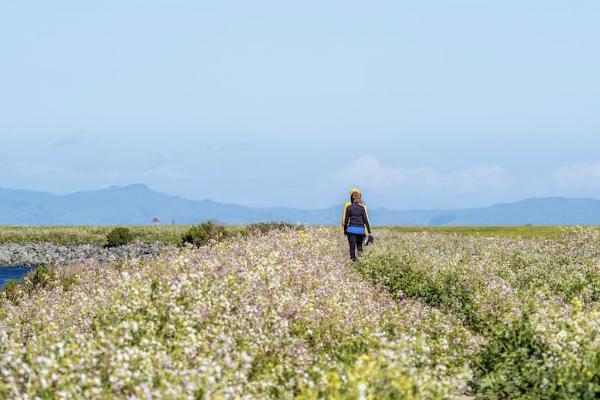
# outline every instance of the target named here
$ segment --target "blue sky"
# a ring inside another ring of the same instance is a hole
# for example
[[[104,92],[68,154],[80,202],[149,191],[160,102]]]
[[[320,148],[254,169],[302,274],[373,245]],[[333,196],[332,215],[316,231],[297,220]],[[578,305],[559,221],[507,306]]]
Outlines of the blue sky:
[[[535,196],[600,197],[600,24],[600,1],[369,1],[101,1],[0,1],[0,187],[33,189],[61,193],[141,182],[157,190],[194,199],[210,199],[248,205],[317,208],[340,203],[353,185],[362,188],[369,205],[401,209],[471,207]]]

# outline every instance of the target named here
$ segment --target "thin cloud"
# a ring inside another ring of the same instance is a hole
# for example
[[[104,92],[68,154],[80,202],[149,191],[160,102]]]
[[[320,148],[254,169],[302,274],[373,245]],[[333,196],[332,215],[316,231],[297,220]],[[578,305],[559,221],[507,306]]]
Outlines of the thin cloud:
[[[99,169],[93,172],[84,169],[60,166],[58,165],[40,162],[21,161],[13,164],[11,170],[14,175],[23,176],[37,176],[60,177],[68,178],[89,176],[94,177],[102,176],[120,180],[129,179],[133,181],[139,178],[159,178],[182,179],[196,179],[197,177],[189,174],[184,171],[164,166],[154,167],[145,169],[139,168],[123,168],[115,167]]]
[[[53,147],[65,147],[76,146],[82,144],[84,141],[83,134],[78,134],[80,135],[65,137],[55,140],[52,144]]]
[[[402,187],[403,191],[412,190],[422,192],[449,191],[456,194],[469,194],[489,190],[503,190],[511,187],[511,179],[502,168],[496,165],[482,165],[447,172],[438,170],[432,167],[401,168],[383,165],[376,157],[361,157],[345,169],[336,173],[335,177],[342,180],[348,184],[356,183],[374,188],[385,188]]]
[[[177,169],[164,166],[159,167],[145,170],[113,170],[108,173],[111,176],[117,178],[135,178],[158,177],[187,180],[193,180],[198,179],[198,176],[192,175],[184,171]]]
[[[561,166],[555,169],[552,175],[554,181],[557,186],[563,189],[596,189],[600,188],[600,162],[584,162],[582,163],[574,163]]]

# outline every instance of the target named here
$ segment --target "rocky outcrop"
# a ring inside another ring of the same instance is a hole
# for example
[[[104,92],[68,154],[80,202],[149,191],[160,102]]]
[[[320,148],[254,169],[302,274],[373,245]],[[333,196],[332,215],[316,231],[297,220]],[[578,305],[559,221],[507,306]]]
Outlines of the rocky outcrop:
[[[123,261],[132,258],[152,258],[160,255],[166,247],[163,243],[159,242],[148,244],[143,244],[129,245],[111,248],[106,248],[90,244],[61,246],[49,243],[7,244],[0,245],[0,265],[5,266],[32,266],[47,265],[70,264],[92,259],[97,262],[104,263],[111,263]]]

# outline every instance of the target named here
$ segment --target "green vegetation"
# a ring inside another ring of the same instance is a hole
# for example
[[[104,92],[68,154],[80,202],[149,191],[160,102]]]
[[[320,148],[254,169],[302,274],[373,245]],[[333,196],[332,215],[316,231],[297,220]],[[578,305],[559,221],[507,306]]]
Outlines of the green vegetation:
[[[474,373],[470,386],[478,398],[495,399],[504,398],[556,399],[595,398],[600,394],[600,337],[597,333],[600,320],[600,230],[593,228],[570,228],[561,230],[556,239],[544,241],[518,240],[499,238],[484,240],[458,235],[382,232],[378,246],[356,265],[357,270],[368,279],[383,286],[398,299],[409,298],[422,301],[460,319],[464,325],[483,338],[481,347],[468,361]]]
[[[302,225],[298,225],[280,222],[270,222],[266,223],[256,223],[248,225],[245,229],[245,234],[266,234],[272,231],[280,230],[297,229],[302,229],[305,227]]]
[[[383,228],[404,233],[429,232],[433,233],[454,234],[471,237],[500,237],[520,239],[552,239],[557,238],[560,234],[562,227],[556,226],[534,226],[527,225],[523,226],[484,226],[478,227],[466,226],[434,227],[403,227]]]
[[[19,283],[16,281],[9,281],[7,282],[6,282],[2,290],[8,301],[14,304],[18,303],[19,293]]]
[[[133,242],[133,236],[128,228],[124,227],[116,227],[107,234],[106,239],[106,247],[116,247],[125,245],[129,244]]]
[[[0,244],[5,243],[33,243],[48,242],[59,245],[88,244],[95,244],[101,246],[107,245],[106,238],[109,232],[116,227],[110,226],[104,226],[100,227],[90,226],[67,226],[63,227],[0,227]],[[128,226],[134,240],[140,240],[144,242],[150,242],[159,241],[169,244],[176,244],[180,242],[182,235],[190,228],[187,226]]]
[[[93,244],[103,246],[107,244],[107,234],[116,227],[110,226],[104,226],[100,227],[90,226],[68,227],[0,227],[0,244],[9,243],[34,243],[49,242],[58,245]],[[171,245],[178,245],[181,241],[182,236],[190,229],[190,226],[127,226],[133,237],[133,241],[141,241],[147,243],[158,241]],[[225,227],[226,231],[232,235],[240,234],[244,229],[240,227]]]
[[[229,229],[207,222],[181,234],[191,246],[182,246],[152,261],[129,260],[116,266],[91,264],[37,269],[20,283],[10,283],[0,295],[0,331],[5,339],[0,345],[0,397],[51,397],[59,390],[71,397],[127,398],[143,396],[185,398],[302,398],[451,399],[466,395],[484,399],[550,399],[597,398],[600,393],[600,229],[591,228],[537,228],[533,227],[434,229],[406,232],[402,228],[378,229],[376,245],[368,247],[358,263],[350,263],[345,255],[348,244],[337,228],[302,228],[275,223],[250,226],[232,236]]]
[[[77,274],[83,270],[86,266],[78,265],[64,265],[51,267],[43,265],[33,269],[20,281],[7,281],[0,292],[0,298],[3,296],[10,302],[16,305],[23,298],[35,295],[36,292],[46,289],[60,286],[64,291],[68,291],[78,281]]]
[[[353,265],[346,260],[347,243],[337,228],[310,228],[278,223],[256,224],[243,228],[228,228],[209,222],[193,227],[134,227],[114,230],[184,246],[152,261],[131,260],[116,266],[92,264],[57,268],[40,267],[19,283],[9,282],[0,295],[0,332],[5,332],[0,348],[0,397],[49,397],[59,388],[73,397],[142,397],[146,387],[154,397],[344,398],[421,399],[450,398],[465,394],[484,399],[524,398],[533,399],[597,398],[600,394],[600,234],[599,228],[511,227],[378,228],[376,245],[367,248],[362,259]],[[92,228],[0,228],[0,235],[4,240],[43,237],[70,241],[80,231],[85,239],[103,233],[97,243],[106,244],[111,227]],[[105,348],[118,355],[108,359]]]
[[[224,227],[211,221],[209,221],[190,228],[182,238],[182,243],[197,247],[205,245],[211,242],[211,240],[217,242],[224,240],[228,237],[228,232]]]
[[[404,301],[401,308],[389,294],[364,280],[340,254],[345,239],[335,229],[287,230],[251,237],[239,237],[198,249],[186,247],[149,262],[130,260],[117,267],[88,265],[78,270],[68,292],[56,279],[30,293],[21,293],[17,305],[6,296],[0,296],[0,398],[164,398],[359,399],[430,399],[449,398],[464,393],[471,373],[465,362],[477,348],[457,319],[416,301]]]
[[[46,266],[40,266],[36,268],[30,273],[25,277],[24,282],[25,285],[30,291],[42,288],[48,287],[51,283],[57,279],[55,271],[53,269]]]
[[[109,226],[21,227],[6,227],[0,227],[0,244],[7,243],[33,243],[48,242],[60,245],[83,244],[96,244],[102,246],[107,244],[106,236],[115,227]],[[502,237],[518,239],[556,239],[561,233],[561,227],[517,226],[519,227],[403,227],[383,228],[375,229],[385,231],[391,230],[402,233],[428,232],[446,234],[455,234],[472,237]],[[182,226],[126,226],[130,231],[134,241],[142,241],[148,243],[158,241],[172,245],[178,245],[181,241],[182,236],[188,232],[191,226],[180,225]],[[225,230],[229,236],[234,236],[248,232],[256,232],[265,233],[275,229],[296,228],[300,226],[284,223],[272,222],[252,224],[246,227],[234,226],[226,226]]]

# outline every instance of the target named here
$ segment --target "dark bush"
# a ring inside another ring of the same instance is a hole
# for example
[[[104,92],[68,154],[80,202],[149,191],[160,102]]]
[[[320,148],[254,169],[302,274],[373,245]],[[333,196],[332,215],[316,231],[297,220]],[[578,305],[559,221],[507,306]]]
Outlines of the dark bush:
[[[480,283],[477,279],[466,279],[461,270],[441,269],[434,274],[428,274],[426,265],[419,264],[414,257],[409,255],[381,254],[362,260],[355,265],[359,272],[373,281],[385,285],[391,294],[400,298],[405,296],[422,300],[427,304],[434,307],[440,307],[454,313],[462,319],[465,324],[479,332],[495,322],[498,315],[485,313],[478,308],[474,295],[476,288]],[[494,312],[500,313],[499,309]]]
[[[552,300],[538,294],[530,297],[521,307],[520,313],[511,321],[498,323],[485,333],[486,341],[473,359],[474,379],[471,384],[475,396],[480,399],[597,399],[600,392],[600,351],[598,347],[598,335],[594,315],[597,311],[585,310],[583,304],[578,299],[574,299],[569,306],[560,303],[552,304]]]
[[[182,244],[189,244],[197,247],[208,244],[211,240],[220,241],[224,239],[228,236],[225,227],[210,221],[191,227],[187,233],[182,236]]]
[[[257,223],[251,224],[246,227],[246,234],[266,234],[271,231],[279,230],[292,229],[298,229],[303,228],[303,226],[282,222],[270,222],[266,223]]]
[[[7,299],[13,303],[15,305],[18,301],[19,289],[19,284],[15,281],[8,281],[5,285],[4,287],[4,291]]]
[[[122,227],[117,227],[110,231],[107,235],[107,242],[106,247],[116,247],[125,245],[130,244],[133,240],[133,236],[128,228]]]
[[[55,280],[56,276],[55,272],[51,268],[44,266],[40,266],[25,278],[25,282],[28,288],[28,289],[32,290],[40,288],[44,288],[49,286],[51,282]]]
[[[571,398],[568,396],[549,396],[543,393],[545,386],[547,391],[557,380],[552,376],[560,367],[560,363],[552,368],[544,367],[544,360],[547,349],[529,318],[530,310],[525,310],[522,315],[509,325],[505,323],[499,323],[486,333],[488,340],[476,356],[475,365],[475,378],[473,385],[478,395],[482,398],[522,398],[526,396],[530,398]]]
[[[77,276],[75,275],[69,276],[71,277],[61,279],[61,284],[64,291],[69,291],[73,285],[77,283]]]

